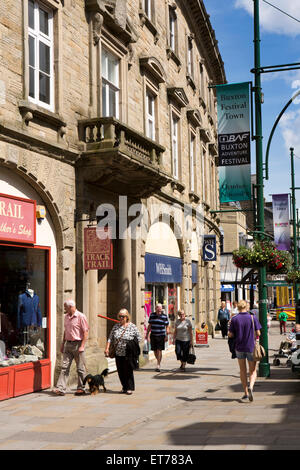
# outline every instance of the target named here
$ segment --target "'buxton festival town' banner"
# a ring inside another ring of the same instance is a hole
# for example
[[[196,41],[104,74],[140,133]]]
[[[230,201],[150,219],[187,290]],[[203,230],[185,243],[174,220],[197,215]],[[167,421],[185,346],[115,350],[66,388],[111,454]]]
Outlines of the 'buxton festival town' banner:
[[[289,211],[289,194],[278,194],[276,195],[272,195],[273,220],[274,234],[274,242],[277,249],[281,250],[285,250],[289,251],[291,246],[290,232]]]
[[[220,202],[242,201],[251,199],[251,171],[250,148],[250,97],[249,82],[226,85],[220,85],[216,86],[217,94],[218,134],[219,168],[219,180]]]

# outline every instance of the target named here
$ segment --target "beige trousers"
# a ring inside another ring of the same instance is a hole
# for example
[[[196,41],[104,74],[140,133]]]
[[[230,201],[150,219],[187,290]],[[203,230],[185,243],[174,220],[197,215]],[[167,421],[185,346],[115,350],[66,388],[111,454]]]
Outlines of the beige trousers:
[[[86,371],[85,358],[84,352],[79,352],[78,350],[81,344],[81,341],[77,341],[73,342],[67,341],[64,347],[62,366],[59,378],[56,386],[59,391],[65,392],[67,387],[71,365],[74,359],[77,367],[78,381],[77,390],[84,390],[85,388],[83,384],[83,381],[86,375]]]

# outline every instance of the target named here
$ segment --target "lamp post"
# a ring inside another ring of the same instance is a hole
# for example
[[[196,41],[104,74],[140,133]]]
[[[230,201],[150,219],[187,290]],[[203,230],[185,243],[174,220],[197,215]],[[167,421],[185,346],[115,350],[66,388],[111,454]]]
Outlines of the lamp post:
[[[255,98],[255,129],[256,163],[256,176],[257,198],[257,221],[256,230],[258,239],[263,240],[264,236],[265,223],[264,216],[264,195],[263,172],[263,159],[262,136],[262,120],[261,105],[262,101],[261,86],[260,42],[259,7],[259,0],[254,0],[254,68],[255,82],[254,86]],[[268,339],[267,316],[267,304],[266,271],[266,266],[258,268],[258,282],[259,304],[259,319],[262,326],[260,341],[266,352],[265,356],[261,361],[259,365],[259,375],[267,378],[270,374],[270,367],[268,353]]]
[[[295,186],[295,182],[294,159],[294,148],[290,147],[291,165],[291,187],[292,195],[293,229],[293,234],[294,256],[294,267],[297,271],[299,265],[298,250],[297,224],[296,215],[297,211],[296,206],[296,199],[295,192],[297,188]],[[299,297],[298,288],[298,284],[294,282],[295,311],[296,323],[299,324],[300,320],[299,309],[297,309]]]

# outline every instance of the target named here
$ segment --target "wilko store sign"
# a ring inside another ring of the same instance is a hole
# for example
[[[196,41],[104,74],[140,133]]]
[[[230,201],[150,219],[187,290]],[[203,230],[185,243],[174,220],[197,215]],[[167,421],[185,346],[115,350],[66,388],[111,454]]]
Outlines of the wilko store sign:
[[[12,242],[35,244],[36,240],[36,201],[33,200],[0,194],[0,240]]]
[[[113,269],[113,253],[112,242],[110,236],[109,230],[106,237],[101,236],[101,239],[97,235],[97,230],[99,234],[99,228],[93,227],[89,227],[84,229],[84,270],[104,270]]]

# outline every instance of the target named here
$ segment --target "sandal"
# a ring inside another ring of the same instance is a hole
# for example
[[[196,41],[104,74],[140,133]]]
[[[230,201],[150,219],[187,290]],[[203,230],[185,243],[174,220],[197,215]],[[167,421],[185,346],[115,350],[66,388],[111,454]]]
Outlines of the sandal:
[[[127,395],[132,395],[132,391],[130,390],[129,390],[125,392]]]
[[[65,394],[64,392],[57,389],[52,391],[54,395],[60,396],[64,396]]]
[[[77,396],[81,395],[85,395],[86,394],[85,390],[79,389],[75,392],[76,397]]]

